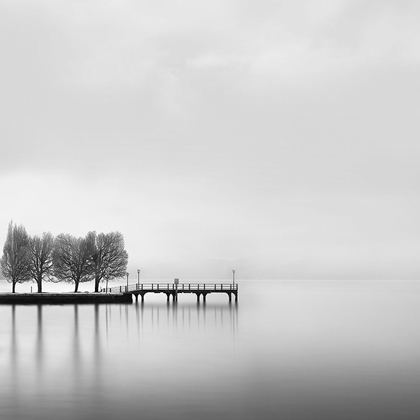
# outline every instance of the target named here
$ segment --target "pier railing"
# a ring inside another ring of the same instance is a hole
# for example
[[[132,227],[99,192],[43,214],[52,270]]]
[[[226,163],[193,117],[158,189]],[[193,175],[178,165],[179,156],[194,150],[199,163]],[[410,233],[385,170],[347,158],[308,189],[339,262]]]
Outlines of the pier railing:
[[[123,286],[123,285],[114,287],[101,289],[101,292],[108,293],[125,293],[142,291],[147,292],[171,291],[184,292],[206,291],[210,292],[215,291],[219,292],[238,291],[238,284],[203,283],[181,283],[177,284],[171,283],[138,283],[133,285]]]

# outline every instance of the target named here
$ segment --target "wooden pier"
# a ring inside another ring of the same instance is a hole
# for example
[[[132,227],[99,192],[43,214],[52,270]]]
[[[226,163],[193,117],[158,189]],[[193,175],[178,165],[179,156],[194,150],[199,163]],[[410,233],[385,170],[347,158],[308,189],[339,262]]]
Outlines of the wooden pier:
[[[178,295],[188,293],[197,295],[197,302],[199,302],[201,297],[204,303],[208,294],[215,293],[221,294],[222,293],[227,294],[230,302],[231,302],[234,295],[236,303],[238,299],[238,284],[227,284],[205,283],[181,283],[177,284],[173,283],[138,283],[133,285],[112,287],[100,289],[102,293],[116,293],[125,295],[130,294],[135,297],[137,302],[139,295],[144,302],[144,297],[146,293],[161,293],[166,294],[168,303],[171,296],[175,303],[178,299]]]

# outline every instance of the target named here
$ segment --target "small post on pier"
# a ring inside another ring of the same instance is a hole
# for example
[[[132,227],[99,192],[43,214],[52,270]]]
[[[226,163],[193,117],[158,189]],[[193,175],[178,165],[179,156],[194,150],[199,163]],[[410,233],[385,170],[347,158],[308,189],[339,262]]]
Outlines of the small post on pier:
[[[235,270],[232,270],[233,280],[233,287],[235,284]]]
[[[177,294],[178,290],[179,278],[175,278],[174,281],[174,290],[175,288],[174,293],[174,300],[176,300],[176,302],[178,298]]]
[[[129,278],[129,274],[130,273],[126,272],[127,281],[126,292],[128,292],[128,286]]]

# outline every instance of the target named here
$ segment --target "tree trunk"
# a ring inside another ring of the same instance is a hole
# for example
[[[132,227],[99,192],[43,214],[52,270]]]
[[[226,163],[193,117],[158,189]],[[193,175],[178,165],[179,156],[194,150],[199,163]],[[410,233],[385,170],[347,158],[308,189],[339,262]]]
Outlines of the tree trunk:
[[[42,278],[37,280],[38,288],[38,293],[42,293]]]
[[[16,285],[16,281],[12,281],[12,293],[15,293]]]
[[[99,292],[99,287],[100,279],[95,277],[95,292]]]
[[[75,290],[74,291],[75,293],[78,292],[79,283],[77,280],[75,283]]]

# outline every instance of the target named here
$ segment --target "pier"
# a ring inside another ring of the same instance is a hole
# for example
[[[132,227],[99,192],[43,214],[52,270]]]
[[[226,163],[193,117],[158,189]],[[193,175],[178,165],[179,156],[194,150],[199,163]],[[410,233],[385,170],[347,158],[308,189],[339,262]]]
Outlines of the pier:
[[[196,283],[148,283],[138,283],[126,286],[120,286],[100,289],[102,293],[113,294],[115,293],[134,296],[137,302],[139,295],[143,302],[145,294],[150,293],[162,293],[166,295],[168,303],[171,297],[174,302],[178,301],[178,294],[195,294],[197,298],[197,302],[199,302],[201,298],[205,303],[207,295],[212,293],[227,294],[230,303],[234,295],[236,303],[238,299],[238,284]]]

